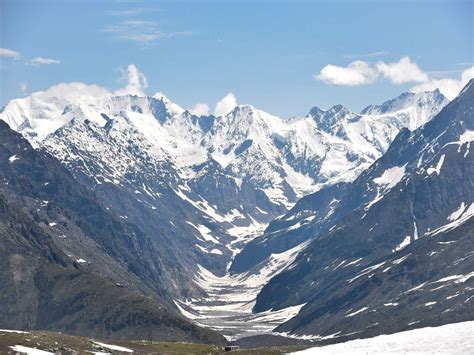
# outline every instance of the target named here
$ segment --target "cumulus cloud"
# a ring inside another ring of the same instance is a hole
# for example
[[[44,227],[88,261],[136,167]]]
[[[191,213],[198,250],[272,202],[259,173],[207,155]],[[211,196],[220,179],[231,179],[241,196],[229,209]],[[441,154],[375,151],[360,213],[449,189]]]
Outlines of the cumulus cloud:
[[[438,89],[449,99],[453,99],[474,75],[474,65],[463,71],[460,78],[445,78],[435,77],[434,73],[438,74],[442,73],[446,76],[452,72],[436,72],[426,73],[413,61],[409,57],[405,56],[398,61],[389,63],[380,61],[372,66],[366,62],[362,61],[356,61],[351,63],[346,67],[337,66],[330,64],[325,66],[315,78],[328,84],[344,86],[354,86],[370,84],[376,81],[377,77],[381,77],[388,80],[394,84],[419,83],[411,89],[412,92],[431,91]]]
[[[360,61],[354,61],[346,67],[343,67],[330,64],[325,66],[315,78],[317,80],[330,84],[342,86],[354,86],[370,84],[376,80],[378,75],[376,70],[370,67],[366,62]]]
[[[416,63],[411,61],[410,57],[402,57],[398,62],[388,63],[388,64],[381,61],[376,64],[376,68],[383,76],[391,81],[395,84],[400,84],[412,82],[423,82],[428,80],[428,76]]]
[[[190,109],[190,112],[195,115],[200,116],[204,115],[204,116],[209,114],[209,107],[207,104],[203,103],[197,103],[195,106]]]
[[[237,102],[236,98],[234,94],[229,92],[226,96],[225,96],[219,101],[217,103],[214,110],[214,114],[217,116],[225,115],[231,111],[237,106]]]
[[[23,93],[27,92],[27,84],[25,83],[20,83],[19,86],[21,92]]]
[[[437,89],[445,96],[450,100],[454,99],[468,82],[470,79],[474,78],[474,66],[471,67],[463,71],[459,79],[448,78],[436,79],[430,79],[411,88],[411,92],[431,91]]]
[[[20,53],[10,49],[4,48],[0,48],[0,57],[8,58],[12,58],[15,59],[20,57]]]
[[[144,89],[148,88],[148,83],[147,79],[143,73],[138,70],[134,64],[129,64],[126,71],[123,71],[123,75],[126,79],[127,83],[126,87],[115,91],[115,95],[139,95],[144,96]]]
[[[61,61],[50,58],[40,57],[36,57],[34,58],[29,60],[28,63],[29,64],[35,66],[46,65],[57,64],[61,63]]]

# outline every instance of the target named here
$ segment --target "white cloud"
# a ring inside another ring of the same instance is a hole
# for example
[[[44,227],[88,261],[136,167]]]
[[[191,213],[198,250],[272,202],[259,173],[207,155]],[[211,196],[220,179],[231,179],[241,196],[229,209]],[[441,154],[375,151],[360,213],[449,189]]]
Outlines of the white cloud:
[[[237,106],[237,102],[236,98],[233,93],[229,93],[225,96],[219,101],[217,103],[215,107],[214,114],[217,116],[225,115],[231,111]]]
[[[20,53],[10,49],[4,48],[0,48],[0,57],[10,58],[14,58],[14,59],[19,57],[20,55]]]
[[[376,64],[376,68],[383,76],[391,81],[395,84],[401,84],[411,82],[423,82],[428,80],[428,76],[416,63],[411,61],[410,57],[402,57],[398,62],[388,63],[388,64],[381,61]]]
[[[41,91],[33,93],[32,96],[40,99],[44,101],[49,100],[54,97],[60,97],[67,101],[72,102],[77,102],[78,99],[85,96],[92,97],[99,97],[110,94],[108,93],[110,92],[106,89],[97,85],[89,85],[79,82],[72,82],[68,83],[60,83],[53,86],[49,88],[45,91]]]
[[[148,86],[148,82],[144,74],[138,70],[134,64],[129,64],[126,71],[123,71],[123,75],[127,81],[127,87],[115,91],[115,95],[136,95],[143,96],[144,94],[143,89],[146,89]]]
[[[197,103],[194,107],[190,109],[190,112],[195,115],[200,116],[204,115],[204,116],[209,114],[209,107],[207,104],[203,103]]]
[[[370,84],[376,80],[378,73],[365,62],[361,61],[354,61],[346,67],[337,66],[330,64],[325,66],[315,78],[317,80],[330,84],[342,86],[354,86]]]
[[[28,61],[28,64],[35,66],[44,65],[58,64],[62,62],[61,61],[49,58],[41,57],[36,57]]]
[[[108,26],[102,29],[102,32],[111,33],[117,38],[123,40],[128,40],[143,44],[150,44],[159,40],[172,38],[173,37],[193,34],[190,32],[164,32],[160,30],[157,22],[139,19],[132,19],[123,21],[116,24]]]
[[[390,52],[386,51],[376,51],[372,52],[363,54],[349,54],[343,56],[346,58],[369,58],[383,56],[388,54]]]
[[[155,33],[142,33],[128,34],[124,34],[120,37],[123,39],[131,40],[137,42],[144,43],[148,43],[156,41],[164,38],[164,34],[157,32]]]
[[[144,12],[144,9],[142,8],[135,8],[137,9],[118,10],[114,10],[106,11],[106,13],[112,16],[131,16],[140,14]]]
[[[163,38],[163,33],[158,30],[156,23],[152,21],[148,21],[137,19],[122,21],[117,24],[106,27],[102,31],[114,34],[119,39],[129,40],[141,43],[149,43]]]
[[[449,76],[453,74],[453,71],[443,71],[425,72],[414,62],[407,55],[396,62],[388,63],[381,61],[372,66],[363,61],[356,61],[351,63],[346,67],[342,67],[329,64],[325,66],[315,78],[328,84],[346,86],[355,86],[373,83],[377,78],[380,75],[394,84],[419,83],[409,90],[413,92],[432,91],[438,88],[442,94],[451,100],[455,98],[472,77],[474,79],[474,66],[471,66],[463,71],[460,78],[440,77],[444,75]]]
[[[411,92],[432,91],[438,88],[442,94],[450,100],[454,99],[468,82],[472,78],[474,78],[474,66],[471,67],[463,71],[459,79],[446,78],[440,79],[430,79],[426,81],[411,88]]]
[[[27,92],[28,88],[26,83],[20,83],[19,86],[21,92],[23,93]]]

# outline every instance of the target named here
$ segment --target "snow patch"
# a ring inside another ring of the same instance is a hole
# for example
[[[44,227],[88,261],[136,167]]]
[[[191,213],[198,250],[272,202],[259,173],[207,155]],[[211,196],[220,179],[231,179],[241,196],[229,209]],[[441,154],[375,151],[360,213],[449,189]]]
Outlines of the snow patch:
[[[12,163],[16,161],[16,160],[20,160],[18,159],[20,158],[15,155],[14,155],[10,157],[9,158],[9,162]]]
[[[460,206],[447,217],[447,218],[448,221],[452,221],[456,220],[462,215],[466,208],[466,206],[464,202],[462,202]]]
[[[0,332],[11,333],[15,333],[28,334],[29,332],[17,330],[1,329],[0,328]]]
[[[385,261],[380,263],[366,268],[362,270],[359,274],[352,278],[347,280],[350,284],[351,283],[357,279],[368,274],[373,271],[379,268],[385,264]]]
[[[343,343],[329,345],[307,349],[293,354],[308,355],[320,355],[353,354],[357,355],[368,354],[431,354],[435,353],[444,354],[470,354],[474,353],[474,343],[471,336],[474,332],[474,321],[465,322],[450,324],[437,327],[429,327],[405,331],[388,335],[382,335],[372,338],[351,340]]]
[[[454,275],[443,278],[436,281],[434,281],[434,283],[438,283],[454,281],[452,282],[457,283],[463,283],[470,279],[472,277],[474,277],[474,272],[471,272],[471,273],[464,275]]]
[[[123,347],[115,345],[105,344],[107,343],[95,342],[95,341],[92,343],[98,346],[112,350],[114,350],[124,352],[133,353],[133,350]]]
[[[212,236],[211,231],[210,229],[203,225],[197,224],[199,225],[196,225],[189,221],[186,221],[186,223],[192,226],[197,230],[198,230],[204,241],[207,241],[212,242],[216,244],[219,244],[219,241],[215,238]]]
[[[400,250],[404,248],[409,245],[411,241],[411,237],[410,236],[406,236],[402,242],[398,245],[396,247],[392,252],[395,252]]]
[[[438,176],[440,174],[441,170],[442,167],[444,163],[445,155],[443,154],[440,158],[436,166],[437,167],[429,167],[427,170],[428,175],[431,175],[436,172]]]
[[[364,307],[360,309],[345,316],[345,318],[352,317],[363,312],[368,309],[368,307]]]
[[[434,236],[440,233],[441,233],[457,228],[468,220],[473,216],[474,216],[474,203],[470,203],[472,204],[460,214],[457,219],[454,220],[449,223],[442,226],[434,230],[430,231],[425,234],[425,236]]]
[[[30,355],[53,355],[54,353],[41,350],[34,348],[24,346],[20,345],[16,345],[14,346],[10,346],[11,349],[17,353],[25,354]]]
[[[373,179],[374,183],[375,183],[379,186],[382,186],[386,190],[390,189],[397,185],[402,179],[405,173],[405,166],[407,165],[404,165],[400,167],[396,166],[385,170],[381,176]]]
[[[474,131],[468,130],[467,130],[462,134],[461,135],[459,139],[459,141],[461,144],[468,143],[474,141]]]

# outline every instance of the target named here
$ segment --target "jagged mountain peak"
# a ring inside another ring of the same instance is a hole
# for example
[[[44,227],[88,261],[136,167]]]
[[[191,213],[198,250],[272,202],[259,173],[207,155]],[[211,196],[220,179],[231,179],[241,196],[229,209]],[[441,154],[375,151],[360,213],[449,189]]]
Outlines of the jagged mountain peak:
[[[340,104],[335,104],[337,105],[333,105],[328,111],[332,113],[349,113],[350,111],[344,106]]]
[[[104,117],[124,116],[126,112],[151,115],[162,124],[171,117],[182,113],[185,111],[163,95],[146,96],[131,94],[112,93],[105,89],[95,85],[89,85],[82,83],[63,83],[54,86],[44,91],[36,92],[27,97],[10,101],[3,109],[1,116],[10,126],[30,139],[36,147],[49,135],[68,122],[71,118],[82,119],[88,118],[98,123],[105,124]]]
[[[92,121],[99,127],[109,125],[118,140],[118,135],[126,137],[134,131],[139,132],[147,141],[146,145],[166,154],[159,155],[172,160],[182,176],[188,179],[196,174],[192,168],[212,158],[239,181],[243,175],[257,188],[264,189],[268,195],[280,201],[285,201],[292,196],[314,191],[324,184],[330,184],[336,181],[351,181],[376,158],[383,153],[400,128],[407,126],[411,129],[417,124],[425,122],[441,109],[441,103],[428,101],[422,103],[428,106],[423,117],[412,123],[418,111],[414,110],[407,113],[372,116],[356,114],[341,105],[336,105],[325,111],[314,107],[306,117],[285,120],[250,105],[240,105],[224,116],[215,117],[211,115],[197,117],[173,102],[161,92],[152,96],[124,94],[117,92],[109,92],[102,88],[79,83],[59,85],[46,90],[46,94],[33,94],[27,98],[15,100],[8,104],[0,117],[20,132],[38,147],[47,137],[72,119]],[[108,130],[98,130],[97,134],[106,134]]]
[[[426,91],[417,93],[409,92],[402,93],[398,97],[386,101],[379,105],[370,105],[363,109],[360,114],[365,115],[377,115],[389,113],[392,113],[412,107],[420,107],[425,106],[429,103],[437,103],[446,105],[449,101],[437,88],[433,91]]]
[[[235,108],[225,115],[222,117],[230,117],[236,119],[248,119],[252,120],[254,119],[258,119],[263,116],[271,116],[271,115],[264,111],[259,109],[252,105],[248,104],[241,104],[243,105],[239,105],[235,106]]]
[[[318,107],[319,106],[314,106],[309,112],[307,116],[309,117],[313,117],[317,116],[322,115],[325,111]]]
[[[157,93],[153,95],[153,98],[161,100],[168,108],[171,114],[173,115],[177,115],[181,114],[185,111],[183,108],[172,101],[165,95],[161,92],[157,92]]]

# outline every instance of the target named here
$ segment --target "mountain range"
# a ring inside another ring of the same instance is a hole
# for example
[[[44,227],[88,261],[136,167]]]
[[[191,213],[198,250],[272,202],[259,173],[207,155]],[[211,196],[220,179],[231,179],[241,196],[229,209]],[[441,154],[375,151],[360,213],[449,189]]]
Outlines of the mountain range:
[[[222,343],[220,335],[181,318],[176,300],[190,300],[186,316],[195,301],[209,299],[212,290],[203,281],[203,276],[235,281],[266,274],[251,293],[249,311],[265,314],[295,307],[296,313],[282,320],[274,332],[292,337],[335,340],[404,330],[417,327],[472,319],[472,269],[473,160],[469,150],[473,135],[474,86],[471,81],[451,104],[439,91],[408,93],[356,113],[338,104],[325,111],[315,106],[306,116],[283,119],[248,105],[242,105],[221,116],[195,116],[160,93],[153,96],[118,95],[98,86],[79,83],[61,84],[8,103],[0,112],[1,154],[2,238],[9,242],[3,250],[2,280],[15,286],[0,299],[13,312],[1,316],[5,327],[24,327],[26,313],[30,326],[85,334],[92,329],[106,336],[133,337],[143,335],[149,323],[165,338]],[[123,309],[109,309],[104,301],[112,291],[123,295]],[[43,313],[52,306],[50,291],[55,289],[60,306],[51,316]],[[118,325],[97,319],[121,313],[124,320]],[[15,303],[16,294],[26,291],[34,302]],[[96,300],[88,310],[83,293]],[[277,263],[279,254],[293,256]],[[68,292],[72,279],[81,280]]]

